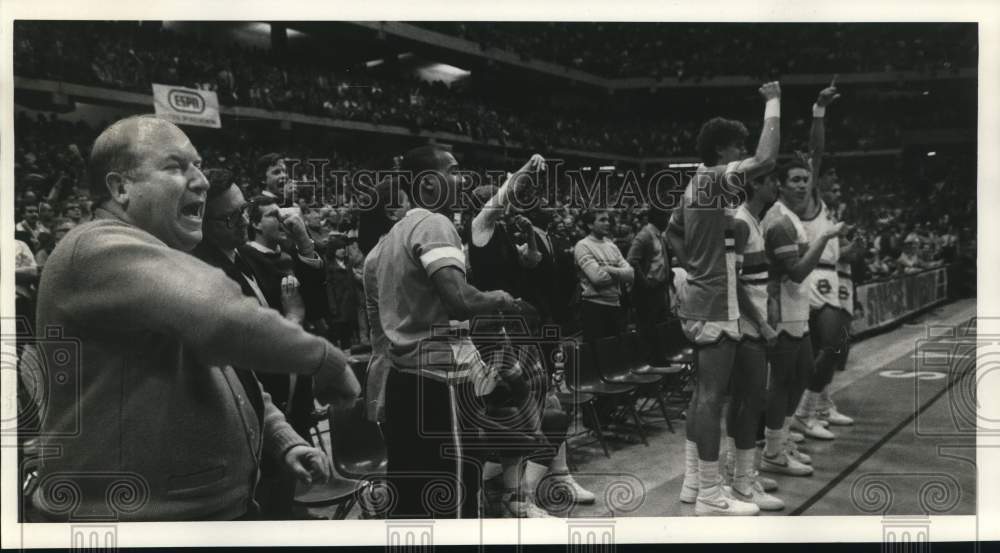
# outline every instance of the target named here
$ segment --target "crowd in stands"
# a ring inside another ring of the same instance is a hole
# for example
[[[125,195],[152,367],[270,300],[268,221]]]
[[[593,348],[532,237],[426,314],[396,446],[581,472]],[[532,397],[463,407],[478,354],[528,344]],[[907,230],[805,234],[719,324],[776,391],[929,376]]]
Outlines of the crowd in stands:
[[[768,79],[780,74],[874,72],[910,70],[936,72],[950,72],[960,68],[976,67],[977,39],[975,26],[938,23],[904,24],[805,24],[631,23],[522,22],[503,24],[488,22],[420,22],[419,26],[479,43],[484,50],[491,47],[514,52],[525,58],[553,62],[606,77],[654,76],[696,80],[725,75],[734,75]],[[754,55],[733,56],[734,48]]]
[[[18,22],[15,44],[15,75],[101,86],[148,94],[152,83],[173,84],[216,91],[222,105],[243,106],[331,117],[335,119],[397,125],[410,129],[449,132],[483,142],[514,143],[549,152],[556,148],[617,153],[630,156],[688,156],[693,149],[694,134],[704,113],[726,113],[729,117],[754,121],[745,111],[745,99],[724,93],[699,95],[683,100],[685,110],[670,109],[670,99],[651,102],[652,108],[600,110],[543,105],[505,105],[479,96],[467,87],[449,87],[440,82],[430,83],[411,77],[380,78],[363,71],[330,70],[323,60],[231,45],[223,48],[166,30],[153,30],[127,23],[90,22],[59,25]],[[959,103],[939,102],[931,109],[906,109],[893,99],[861,98],[843,111],[851,116],[830,119],[830,148],[841,151],[899,147],[901,128],[952,127],[966,124]],[[808,126],[808,104],[796,107],[791,99],[788,113],[802,113],[800,118],[789,118],[788,136],[806,138]],[[639,24],[638,38],[653,32]],[[837,54],[861,53],[863,48],[851,48]],[[809,72],[839,70],[820,65]],[[922,40],[945,40],[930,33]],[[562,29],[565,24],[537,24]],[[844,40],[834,33],[829,40]],[[853,26],[839,32],[851,34]]]
[[[870,254],[855,270],[857,284],[955,261],[962,254],[975,256],[975,178],[967,162],[955,161],[956,169],[940,180],[923,184],[927,192],[915,194],[903,187],[894,167],[872,161],[869,167],[843,169],[836,177],[842,188],[842,214],[866,240]],[[16,237],[29,247],[40,270],[57,242],[72,227],[93,217],[86,182],[85,150],[99,130],[51,116],[30,117],[23,112],[16,117],[15,177]],[[392,154],[366,159],[308,140],[281,144],[275,137],[262,134],[242,135],[238,141],[199,140],[204,166],[228,169],[248,199],[261,193],[261,182],[253,177],[255,159],[264,153],[283,148],[289,159],[328,158],[322,194],[302,193],[298,196],[307,226],[320,251],[335,256],[338,247],[328,248],[328,244],[343,245],[350,269],[359,271],[362,258],[355,243],[359,214],[352,187],[352,174],[362,168],[388,169]],[[592,181],[594,174],[582,171],[574,181],[567,172],[550,184],[554,193],[542,195],[536,225],[548,231],[555,252],[557,270],[564,295],[557,305],[570,305],[577,276],[573,256],[574,244],[586,235],[580,219],[584,211],[578,183]],[[611,237],[622,252],[627,252],[638,231],[646,224],[647,203],[637,203],[613,212]],[[460,213],[459,232],[467,242],[472,209]],[[556,314],[569,330],[576,325],[572,309]],[[607,180],[614,199],[624,181],[622,173]],[[338,279],[338,286],[360,290],[359,280]],[[355,341],[363,338],[360,324],[350,326]],[[486,183],[490,177],[481,169],[477,178]],[[515,167],[488,167],[512,171]]]

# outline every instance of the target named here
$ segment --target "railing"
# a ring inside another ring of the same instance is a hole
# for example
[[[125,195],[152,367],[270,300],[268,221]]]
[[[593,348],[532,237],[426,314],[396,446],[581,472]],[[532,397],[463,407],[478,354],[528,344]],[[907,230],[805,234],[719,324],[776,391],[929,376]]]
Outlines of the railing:
[[[948,300],[950,296],[949,291],[949,276],[954,276],[954,264],[909,274],[899,275],[857,286],[855,290],[855,303],[856,307],[851,328],[853,336],[887,327],[897,323],[908,317]]]

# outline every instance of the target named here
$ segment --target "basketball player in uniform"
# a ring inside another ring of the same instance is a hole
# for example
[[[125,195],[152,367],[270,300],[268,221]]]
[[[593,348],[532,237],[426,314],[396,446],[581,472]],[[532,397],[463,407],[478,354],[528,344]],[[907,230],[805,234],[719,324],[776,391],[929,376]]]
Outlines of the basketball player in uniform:
[[[816,415],[820,393],[830,384],[842,341],[843,319],[841,312],[840,287],[837,265],[840,255],[840,240],[829,240],[816,267],[807,278],[810,311],[809,326],[814,354],[814,370],[791,423],[791,429],[814,439],[830,440],[836,437]],[[826,107],[839,96],[834,81],[831,86],[821,91],[813,108],[813,120],[810,138],[810,176],[804,201],[794,208],[810,241],[814,241],[837,224],[827,206],[819,197],[815,183],[819,176],[825,147],[825,130],[824,119]],[[834,417],[830,422],[843,423],[845,418]]]
[[[859,256],[863,256],[866,250],[866,245],[862,236],[858,235],[852,242],[841,240],[839,258],[836,264],[839,282],[838,297],[840,301],[841,329],[838,335],[840,340],[834,366],[835,370],[845,370],[848,359],[851,344],[850,335],[850,327],[854,317],[854,284],[852,276],[852,264]],[[816,405],[817,415],[820,421],[825,421],[833,425],[850,425],[854,422],[853,418],[840,413],[829,394],[829,384],[821,391]],[[819,192],[823,201],[827,206],[834,220],[837,221],[841,200],[840,184],[834,179],[819,180]]]
[[[740,311],[737,298],[736,255],[732,218],[748,180],[771,171],[775,164],[779,147],[780,87],[777,82],[763,84],[759,91],[766,104],[762,129],[755,155],[746,158],[745,141],[749,132],[741,122],[720,118],[711,119],[702,126],[696,141],[702,162],[688,184],[679,207],[675,209],[668,227],[668,240],[688,274],[680,297],[678,313],[686,336],[696,345],[698,360],[697,384],[689,410],[685,456],[686,471],[680,500],[696,503],[696,515],[756,515],[760,510],[756,504],[736,499],[722,486],[719,472],[720,418],[726,390],[731,376],[740,337],[739,324]]]
[[[747,188],[748,200],[738,207],[734,219],[734,231],[737,247],[737,261],[739,277],[738,294],[740,309],[739,325],[741,337],[736,356],[736,365],[731,383],[732,391],[726,422],[727,434],[727,448],[732,464],[731,493],[735,498],[756,504],[761,510],[773,511],[784,509],[784,501],[767,493],[766,483],[759,477],[756,441],[758,426],[765,405],[767,376],[767,345],[775,343],[777,335],[766,319],[768,296],[768,278],[769,270],[760,218],[767,207],[775,201],[777,193],[776,179],[757,179]]]
[[[816,266],[828,242],[842,232],[844,226],[842,222],[825,230],[811,242],[793,207],[805,200],[811,175],[809,167],[799,161],[794,161],[779,170],[780,187],[778,201],[767,211],[762,223],[765,239],[765,247],[770,267],[768,291],[768,320],[779,333],[777,343],[771,352],[771,393],[765,413],[765,448],[761,463],[761,471],[800,476],[812,474],[812,468],[791,452],[788,437],[789,427],[803,391],[813,372],[814,360],[809,335],[809,288],[806,279]]]

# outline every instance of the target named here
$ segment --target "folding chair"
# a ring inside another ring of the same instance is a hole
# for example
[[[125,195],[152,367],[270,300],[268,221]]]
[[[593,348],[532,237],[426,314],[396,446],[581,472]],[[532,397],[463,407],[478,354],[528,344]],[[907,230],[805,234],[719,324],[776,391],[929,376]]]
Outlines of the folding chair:
[[[696,371],[697,357],[696,352],[683,333],[679,319],[672,318],[657,325],[656,329],[658,342],[663,350],[659,362],[667,365],[683,367],[681,371],[671,378],[666,389],[668,400],[672,403],[686,405],[691,395],[685,391]]]
[[[593,358],[589,344],[583,343],[578,346],[577,356],[572,367],[567,357],[567,366],[570,366],[570,378],[566,380],[570,388],[576,391],[591,393],[597,397],[599,403],[602,399],[611,404],[616,412],[612,418],[618,421],[631,417],[636,425],[636,432],[643,443],[648,445],[643,428],[635,409],[635,401],[638,387],[634,384],[606,382],[599,371]],[[600,429],[601,423],[598,417],[595,426]]]
[[[597,419],[595,403],[596,399],[595,394],[570,390],[568,384],[564,386],[567,378],[567,366],[566,359],[568,355],[564,346],[561,355],[555,364],[550,383],[558,400],[566,413],[570,416],[575,428],[578,414],[585,418],[589,417],[592,425]],[[597,435],[606,456],[610,458],[609,454],[598,424]],[[567,447],[569,447],[569,438],[590,432],[589,428],[581,431],[574,432],[567,440]],[[573,347],[575,356],[575,343]]]
[[[639,337],[637,331],[631,330],[622,336],[622,346],[626,367],[635,374],[650,374],[662,376],[659,388],[659,394],[657,400],[670,431],[674,432],[672,424],[666,405],[671,385],[680,378],[680,374],[685,370],[683,366],[677,365],[651,365],[640,359],[641,351],[639,345]],[[645,409],[640,409],[640,414],[644,413]]]
[[[622,341],[616,336],[610,336],[597,340],[596,346],[599,369],[604,380],[608,382],[633,384],[638,387],[636,398],[643,400],[643,408],[650,398],[659,403],[664,420],[671,426],[661,394],[660,389],[665,376],[654,374],[639,374],[631,372],[627,358],[622,349]]]
[[[294,500],[295,504],[308,508],[323,508],[333,506],[337,507],[330,519],[343,521],[357,502],[366,483],[356,479],[344,476],[337,467],[336,457],[334,457],[334,470],[328,482],[313,482],[310,486],[297,481]],[[338,419],[347,418],[343,412],[338,418],[332,408],[327,408],[331,441],[331,450],[336,451],[339,444],[337,427],[339,423]],[[318,447],[325,450],[321,438]]]
[[[365,401],[359,397],[352,406],[330,409],[331,447],[331,456],[336,473],[346,478],[362,482],[361,497],[371,499],[377,486],[385,477],[387,462],[386,448],[380,425],[365,418]],[[378,513],[372,512],[371,502],[362,501],[363,513],[364,518],[375,518]]]

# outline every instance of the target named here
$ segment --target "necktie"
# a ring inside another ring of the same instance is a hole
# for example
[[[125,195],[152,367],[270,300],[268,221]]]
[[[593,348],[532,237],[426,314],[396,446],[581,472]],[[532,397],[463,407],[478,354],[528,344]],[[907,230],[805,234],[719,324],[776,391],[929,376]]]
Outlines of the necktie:
[[[248,263],[241,256],[237,250],[234,257],[234,263],[237,268],[243,275],[249,279],[254,280],[254,275],[252,270]]]

